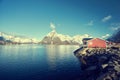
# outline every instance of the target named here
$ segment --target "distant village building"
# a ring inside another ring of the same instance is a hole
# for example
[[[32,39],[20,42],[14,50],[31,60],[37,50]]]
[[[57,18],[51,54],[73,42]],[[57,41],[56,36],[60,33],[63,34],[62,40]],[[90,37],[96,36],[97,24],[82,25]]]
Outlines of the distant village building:
[[[106,48],[107,46],[106,41],[98,38],[95,38],[91,39],[87,40],[89,39],[83,39],[83,45],[84,45],[89,48]]]
[[[111,47],[116,43],[114,43],[110,41],[106,41],[106,42],[107,47]]]
[[[90,40],[94,38],[83,38],[82,43],[83,41],[83,46],[86,47],[87,47],[87,44],[89,40]]]
[[[0,44],[4,44],[5,43],[5,39],[1,36],[0,37]]]

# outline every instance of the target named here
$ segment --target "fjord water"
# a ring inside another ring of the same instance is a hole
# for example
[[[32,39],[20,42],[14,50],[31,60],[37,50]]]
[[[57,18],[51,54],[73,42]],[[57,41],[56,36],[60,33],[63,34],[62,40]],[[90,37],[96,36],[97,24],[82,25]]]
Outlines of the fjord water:
[[[75,80],[79,77],[80,69],[80,63],[78,59],[74,56],[73,51],[77,49],[80,46],[68,45],[58,45],[60,46],[54,45],[0,45],[0,80],[72,80],[70,79]]]

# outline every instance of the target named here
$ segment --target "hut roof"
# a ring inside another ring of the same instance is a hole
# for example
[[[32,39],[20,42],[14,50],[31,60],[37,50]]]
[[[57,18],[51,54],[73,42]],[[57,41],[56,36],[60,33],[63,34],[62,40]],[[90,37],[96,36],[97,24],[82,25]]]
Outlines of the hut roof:
[[[84,38],[82,39],[83,41],[86,40],[87,41],[92,39],[94,38]]]

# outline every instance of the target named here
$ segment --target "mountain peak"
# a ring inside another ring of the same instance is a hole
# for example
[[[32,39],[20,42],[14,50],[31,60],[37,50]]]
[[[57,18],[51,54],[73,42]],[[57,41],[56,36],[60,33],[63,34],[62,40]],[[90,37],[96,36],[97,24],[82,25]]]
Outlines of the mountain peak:
[[[81,35],[77,35],[72,37],[68,35],[65,35],[57,33],[55,30],[53,30],[47,34],[42,40],[41,43],[44,44],[82,44],[82,39],[84,38],[88,38],[91,37],[87,34]]]
[[[53,30],[47,34],[47,36],[52,37],[56,35],[57,34],[56,30]]]

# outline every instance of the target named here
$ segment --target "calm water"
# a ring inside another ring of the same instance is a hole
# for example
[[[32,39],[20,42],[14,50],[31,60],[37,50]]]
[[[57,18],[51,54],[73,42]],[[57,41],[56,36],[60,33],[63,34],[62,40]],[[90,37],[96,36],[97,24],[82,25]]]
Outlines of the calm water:
[[[69,79],[75,80],[79,77],[80,69],[80,63],[76,57],[74,56],[73,51],[77,49],[79,47],[77,46],[72,46],[64,45],[60,46],[46,45],[48,46],[40,45],[0,45],[0,80],[71,80]]]

